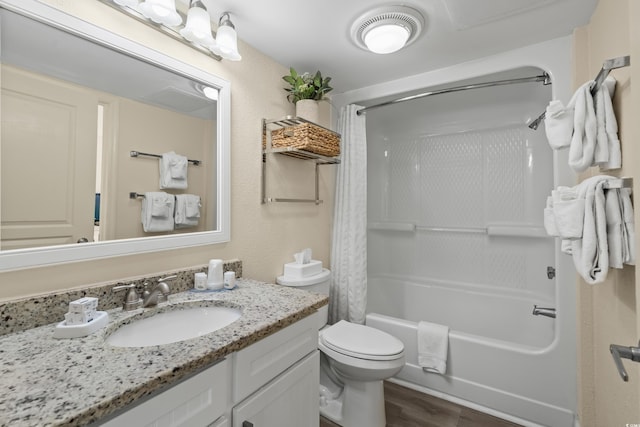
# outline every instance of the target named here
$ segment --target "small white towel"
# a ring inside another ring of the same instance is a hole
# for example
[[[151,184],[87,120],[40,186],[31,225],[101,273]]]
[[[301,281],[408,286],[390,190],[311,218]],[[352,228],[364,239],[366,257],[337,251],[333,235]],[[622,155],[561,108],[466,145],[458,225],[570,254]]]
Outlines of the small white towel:
[[[175,203],[175,196],[163,192],[146,192],[142,201],[141,216],[142,227],[145,232],[157,232],[170,231],[174,229],[174,220],[173,216]]]
[[[558,100],[552,100],[547,107],[545,113],[545,131],[549,144],[552,149],[556,150],[569,147],[573,131],[574,121],[574,114],[573,107],[570,103],[567,108]]]
[[[554,218],[558,236],[564,239],[582,238],[584,217],[585,203],[584,199],[579,197],[578,192],[575,188],[565,187],[561,186],[552,191],[553,207]]]
[[[184,228],[197,226],[200,216],[200,206],[201,208],[200,196],[191,194],[180,194],[176,196],[175,221],[176,228]]]
[[[417,335],[418,349],[418,363],[425,371],[443,374],[446,372],[446,368],[448,352],[448,343],[449,327],[424,321],[418,323]]]
[[[574,109],[574,121],[573,134],[569,150],[569,164],[572,169],[577,172],[582,172],[594,164],[594,155],[596,144],[596,140],[597,126],[593,99],[590,90],[595,81],[589,81],[581,86],[574,95],[571,102],[575,102]]]
[[[627,188],[620,189],[619,195],[621,206],[621,210],[623,222],[623,233],[626,237],[625,246],[622,248],[627,251],[623,253],[623,263],[630,265],[635,265],[636,255],[635,230],[634,219],[634,214],[633,207],[630,196],[631,194],[631,189]]]
[[[159,175],[160,173],[159,186],[162,189],[186,189],[188,186],[187,175],[188,163],[188,159],[184,156],[179,155],[172,151],[171,152],[163,153],[161,158],[159,161]]]

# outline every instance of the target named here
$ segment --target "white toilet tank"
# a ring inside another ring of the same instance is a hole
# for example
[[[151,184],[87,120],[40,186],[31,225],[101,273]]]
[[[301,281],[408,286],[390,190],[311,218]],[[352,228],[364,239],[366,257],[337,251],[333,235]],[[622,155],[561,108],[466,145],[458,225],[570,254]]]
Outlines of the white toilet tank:
[[[278,276],[276,279],[276,283],[280,285],[298,288],[304,290],[318,293],[329,296],[331,274],[330,270],[323,268],[321,273],[312,276],[300,278],[293,278],[285,276]],[[318,310],[320,314],[320,319],[319,330],[326,325],[328,321],[328,305],[322,307]]]

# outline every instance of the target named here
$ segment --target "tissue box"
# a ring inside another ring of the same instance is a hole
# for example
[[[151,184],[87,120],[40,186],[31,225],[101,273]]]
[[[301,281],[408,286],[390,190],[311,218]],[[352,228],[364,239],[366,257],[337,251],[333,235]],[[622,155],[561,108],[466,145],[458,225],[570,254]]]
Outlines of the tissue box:
[[[322,273],[322,262],[317,260],[312,260],[306,264],[299,264],[294,262],[285,264],[284,269],[283,276],[290,278],[303,278],[316,275]]]
[[[97,308],[98,302],[98,298],[92,297],[84,297],[77,300],[73,301],[69,303],[69,313],[83,313],[92,311],[95,312]]]

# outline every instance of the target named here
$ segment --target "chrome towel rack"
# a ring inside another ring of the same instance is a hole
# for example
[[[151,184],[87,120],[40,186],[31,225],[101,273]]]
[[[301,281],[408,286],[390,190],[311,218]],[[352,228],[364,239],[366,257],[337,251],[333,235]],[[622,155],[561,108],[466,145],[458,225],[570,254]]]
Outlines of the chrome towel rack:
[[[630,56],[623,56],[604,61],[601,69],[594,80],[594,84],[590,91],[592,95],[595,95],[600,88],[602,84],[612,70],[628,66],[630,66]],[[546,110],[534,120],[528,124],[528,127],[534,130],[538,128],[540,124],[546,117]]]
[[[142,152],[138,151],[130,151],[130,157],[135,157],[144,156],[158,158],[162,158],[162,155],[147,153]],[[188,162],[192,164],[197,166],[201,164],[201,160],[196,160],[188,159]]]

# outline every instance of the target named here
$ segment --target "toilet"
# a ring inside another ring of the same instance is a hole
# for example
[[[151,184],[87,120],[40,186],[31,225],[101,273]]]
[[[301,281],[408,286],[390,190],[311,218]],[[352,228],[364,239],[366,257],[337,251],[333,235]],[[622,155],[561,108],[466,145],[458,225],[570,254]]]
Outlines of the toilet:
[[[384,427],[386,422],[383,381],[399,372],[405,364],[404,347],[402,341],[385,332],[363,325],[352,323],[343,320],[327,327],[328,315],[328,305],[320,308],[319,337],[318,347],[321,353],[319,402],[321,415],[344,427]],[[327,269],[322,269],[321,273],[306,277],[295,277],[280,276],[275,280],[278,284],[329,295],[331,272]]]

